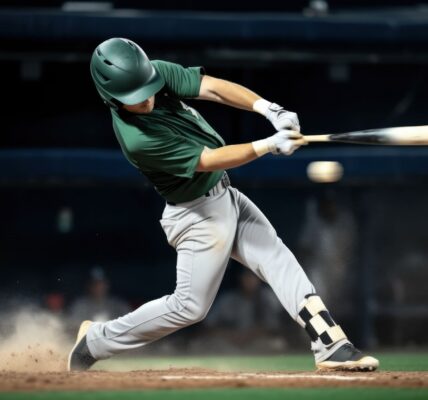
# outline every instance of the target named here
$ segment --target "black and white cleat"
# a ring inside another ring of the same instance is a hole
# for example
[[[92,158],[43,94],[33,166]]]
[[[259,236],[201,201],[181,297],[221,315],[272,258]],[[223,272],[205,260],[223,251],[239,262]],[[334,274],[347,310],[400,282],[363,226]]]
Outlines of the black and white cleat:
[[[319,371],[345,371],[366,372],[375,371],[379,365],[379,361],[373,357],[364,355],[362,352],[357,349],[350,343],[346,343],[337,350],[326,360],[316,363],[316,366]]]

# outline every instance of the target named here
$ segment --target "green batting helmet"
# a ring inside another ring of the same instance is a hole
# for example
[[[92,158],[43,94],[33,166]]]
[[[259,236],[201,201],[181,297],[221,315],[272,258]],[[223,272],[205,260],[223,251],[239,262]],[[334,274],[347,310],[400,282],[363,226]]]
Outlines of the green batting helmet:
[[[97,90],[104,101],[109,105],[113,107],[117,107],[118,103],[129,105],[137,104],[146,100],[150,97],[158,92],[165,84],[163,77],[156,71],[146,54],[137,44],[130,40],[122,38],[112,38],[101,43],[94,51],[91,59],[90,68],[91,74]]]

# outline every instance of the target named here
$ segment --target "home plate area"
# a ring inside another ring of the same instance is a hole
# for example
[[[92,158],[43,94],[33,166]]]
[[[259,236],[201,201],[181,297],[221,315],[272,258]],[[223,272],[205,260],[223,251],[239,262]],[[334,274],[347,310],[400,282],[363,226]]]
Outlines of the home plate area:
[[[0,372],[0,391],[68,390],[114,390],[129,389],[196,388],[245,387],[273,387],[277,388],[296,387],[396,387],[415,388],[428,387],[428,372],[390,372],[354,373],[286,372],[253,373],[245,372],[219,372],[214,370],[195,368],[173,368],[166,370],[146,370],[126,372],[93,371],[68,373],[62,372],[29,373],[13,372]]]

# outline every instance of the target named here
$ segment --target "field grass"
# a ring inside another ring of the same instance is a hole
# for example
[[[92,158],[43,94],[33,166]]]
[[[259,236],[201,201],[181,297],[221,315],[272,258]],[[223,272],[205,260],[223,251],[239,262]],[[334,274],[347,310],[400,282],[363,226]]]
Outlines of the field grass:
[[[116,399],[133,400],[142,399],[159,400],[163,399],[174,400],[251,400],[255,399],[272,400],[282,399],[317,400],[369,400],[428,399],[428,389],[360,388],[310,388],[304,389],[292,388],[282,389],[236,388],[234,389],[182,390],[155,390],[111,392],[102,391],[94,392],[49,392],[15,393],[0,393],[0,400],[105,400]],[[255,357],[247,356],[242,357],[230,356],[156,358],[152,357],[128,358],[117,358],[97,364],[97,368],[115,371],[126,371],[142,369],[165,369],[171,367],[200,367],[226,371],[238,370],[243,371],[285,371],[289,370],[298,371],[314,371],[313,358],[309,355],[289,355],[287,356],[259,356]],[[428,353],[424,352],[413,353],[378,353],[372,354],[380,359],[382,371],[428,371]]]
[[[64,392],[34,393],[30,394],[18,393],[1,395],[0,399],[15,400],[112,400],[162,400],[166,399],[171,400],[281,400],[287,399],[294,400],[296,399],[301,400],[362,400],[400,400],[404,399],[427,400],[428,390],[412,389],[387,389],[383,388],[359,389],[333,388],[291,389],[244,389],[219,389],[197,390],[170,390],[114,392]]]
[[[178,368],[187,367],[196,367],[209,368],[224,371],[314,371],[314,361],[312,355],[308,354],[307,355],[255,356],[222,356],[188,357],[158,358],[149,357],[131,358],[116,358],[101,362],[97,364],[97,368],[113,371],[125,371],[145,369],[166,369],[172,367]],[[428,352],[413,352],[411,353],[377,353],[371,354],[380,360],[381,370],[388,371],[428,371]]]

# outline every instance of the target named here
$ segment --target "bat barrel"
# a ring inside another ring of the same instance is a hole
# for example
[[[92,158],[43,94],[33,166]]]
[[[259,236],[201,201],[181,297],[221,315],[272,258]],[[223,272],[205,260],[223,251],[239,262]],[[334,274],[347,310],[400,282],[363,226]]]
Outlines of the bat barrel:
[[[325,135],[304,136],[307,142],[323,142],[328,141],[361,144],[388,145],[428,145],[428,126],[412,126],[410,127],[402,127],[378,129],[367,130],[344,133]]]
[[[334,134],[330,135],[330,140],[338,142],[362,144],[376,144],[381,145],[390,144],[390,138],[384,134],[380,133],[375,130],[373,131],[370,130],[366,131],[361,131],[346,133]]]

